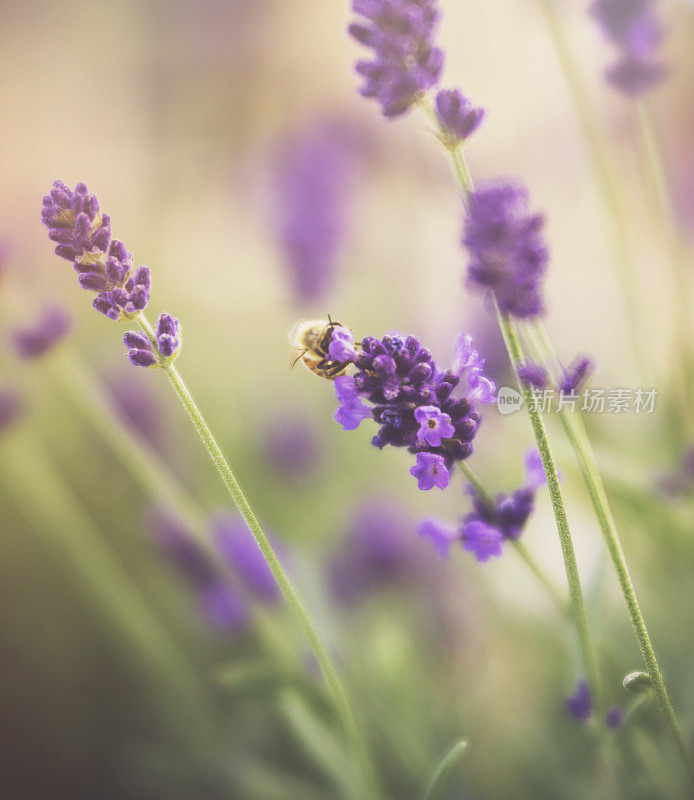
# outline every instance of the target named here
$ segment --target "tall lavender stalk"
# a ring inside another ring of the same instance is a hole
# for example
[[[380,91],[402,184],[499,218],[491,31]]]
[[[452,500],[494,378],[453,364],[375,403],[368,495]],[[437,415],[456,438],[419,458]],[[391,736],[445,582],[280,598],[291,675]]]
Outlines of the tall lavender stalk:
[[[113,321],[134,321],[143,333],[127,332],[123,338],[133,366],[162,369],[191,420],[224,484],[252,534],[293,614],[306,637],[324,676],[353,754],[359,765],[365,786],[375,798],[379,793],[371,764],[343,685],[322,642],[302,605],[298,595],[282,567],[265,533],[197,405],[174,365],[182,346],[181,326],[177,319],[166,313],[161,313],[155,330],[144,313],[150,299],[151,277],[149,267],[143,266],[135,269],[132,256],[121,242],[112,238],[110,216],[101,212],[97,198],[80,182],[74,190],[57,180],[43,202],[42,220],[49,230],[49,237],[56,245],[56,254],[72,262],[81,288],[97,293],[92,307]]]

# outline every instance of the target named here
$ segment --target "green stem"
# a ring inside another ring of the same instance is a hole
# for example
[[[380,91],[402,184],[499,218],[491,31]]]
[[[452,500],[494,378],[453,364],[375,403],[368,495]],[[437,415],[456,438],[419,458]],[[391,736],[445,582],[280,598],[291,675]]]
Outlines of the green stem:
[[[614,261],[624,297],[628,323],[632,334],[631,339],[636,360],[641,372],[645,373],[643,338],[643,327],[640,322],[637,272],[630,248],[628,231],[624,221],[626,217],[623,198],[612,168],[610,154],[579,72],[571,54],[558,14],[556,0],[539,0],[539,4],[547,25],[553,45],[574,105],[600,191],[603,196],[610,219],[612,230]]]
[[[210,429],[178,372],[172,363],[163,361],[161,365],[180,401],[190,418],[228,492],[248,526],[293,614],[306,637],[327,683],[351,746],[360,765],[365,782],[372,797],[379,796],[376,779],[344,688],[330,658],[293,587],[273,550],[263,529],[240,487]],[[138,323],[153,344],[157,353],[156,338],[153,330],[145,315],[141,314],[137,319]]]
[[[526,565],[546,590],[562,615],[566,615],[569,611],[566,601],[552,579],[537,561],[531,552],[521,540],[508,540]],[[490,508],[494,508],[494,501],[492,497],[486,490],[476,474],[465,460],[458,463],[461,470],[479,498]]]
[[[571,611],[579,642],[584,667],[596,707],[601,713],[603,709],[602,691],[597,661],[588,626],[587,616],[573,544],[557,472],[542,418],[534,405],[531,391],[518,376],[518,369],[523,362],[521,347],[513,320],[499,309],[497,304],[497,318],[516,377],[519,389],[523,393],[546,477],[560,541],[569,588]],[[451,151],[459,187],[466,206],[474,189],[474,184],[460,146]],[[458,161],[463,168],[458,168]]]
[[[639,646],[669,734],[682,758],[690,777],[694,780],[694,765],[673,709],[646,626],[627,565],[623,548],[593,451],[580,414],[569,411],[565,405],[560,412],[560,420],[578,461],[605,542],[615,569]],[[537,323],[536,328],[547,361],[556,362],[556,357],[543,324]]]
[[[532,390],[518,377],[518,369],[524,361],[514,321],[497,307],[497,318],[515,374],[519,390],[523,394],[546,477],[553,508],[563,556],[569,589],[572,614],[578,637],[585,671],[596,707],[602,717],[604,712],[601,684],[596,656],[589,630],[585,605],[571,534],[556,467],[549,443],[543,419],[534,402]]]

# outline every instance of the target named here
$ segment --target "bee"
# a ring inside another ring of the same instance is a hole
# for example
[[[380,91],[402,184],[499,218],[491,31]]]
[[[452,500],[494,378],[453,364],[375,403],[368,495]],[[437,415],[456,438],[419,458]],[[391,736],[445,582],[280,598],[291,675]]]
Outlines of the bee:
[[[341,327],[341,323],[334,321],[328,315],[328,320],[299,320],[295,325],[289,335],[289,342],[291,346],[290,357],[290,370],[301,359],[309,370],[320,377],[332,380],[344,374],[349,366],[349,362],[334,361],[329,358],[329,348],[332,338],[334,328]]]

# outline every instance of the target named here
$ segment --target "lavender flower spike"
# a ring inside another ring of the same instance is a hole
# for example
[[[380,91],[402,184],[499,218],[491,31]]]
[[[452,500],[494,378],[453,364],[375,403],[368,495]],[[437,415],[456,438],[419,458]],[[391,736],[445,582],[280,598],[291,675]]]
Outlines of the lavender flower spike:
[[[72,322],[69,314],[60,306],[48,306],[42,311],[40,316],[32,327],[20,328],[15,330],[12,335],[13,345],[19,358],[25,360],[34,360],[47,352],[69,333]]]
[[[375,98],[379,102],[386,117],[396,117],[406,112],[422,94],[438,82],[444,60],[443,50],[433,46],[433,39],[440,16],[435,0],[353,0],[352,6],[355,13],[365,18],[365,23],[354,23],[349,26],[349,33],[361,44],[373,51],[373,59],[356,62],[356,70],[364,79],[360,91],[363,96]]]
[[[519,185],[511,183],[491,184],[471,194],[463,241],[469,252],[468,283],[472,288],[492,291],[501,309],[515,317],[524,318],[536,317],[544,311],[544,304],[541,293],[543,276],[548,262],[548,251],[542,236],[543,215],[529,213],[527,191]]]
[[[145,367],[161,367],[171,362],[177,357],[182,345],[181,330],[180,324],[177,319],[163,312],[159,317],[158,323],[155,333],[156,349],[146,334],[132,331],[126,332],[123,338],[131,363],[136,366]]]
[[[435,103],[436,109],[443,132],[444,144],[449,147],[454,147],[471,136],[481,124],[485,115],[485,109],[474,106],[471,101],[457,90],[442,90],[438,92]]]
[[[62,257],[72,261],[78,274],[78,282],[83,289],[99,293],[93,304],[94,308],[114,321],[134,318],[149,304],[150,275],[148,267],[140,267],[133,275],[133,258],[120,241],[111,238],[110,217],[105,214],[101,215],[97,198],[89,193],[85,184],[80,182],[73,191],[60,181],[55,181],[50,194],[43,199],[42,220],[49,229],[49,238],[56,243],[56,253]]]
[[[618,60],[605,72],[608,82],[621,92],[631,96],[640,96],[662,80],[668,70],[658,58],[657,49],[663,36],[662,25],[655,12],[656,0],[597,0],[590,6],[590,12],[602,29],[605,36],[618,48],[619,54]]]

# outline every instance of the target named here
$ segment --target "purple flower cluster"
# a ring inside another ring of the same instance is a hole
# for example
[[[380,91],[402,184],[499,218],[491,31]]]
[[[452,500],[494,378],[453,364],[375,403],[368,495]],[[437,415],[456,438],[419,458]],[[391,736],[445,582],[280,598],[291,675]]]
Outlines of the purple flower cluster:
[[[408,533],[408,525],[400,506],[383,499],[374,499],[364,504],[357,512],[351,524],[344,542],[332,559],[330,567],[330,583],[333,594],[341,603],[352,603],[370,592],[410,578],[415,571],[415,549]]]
[[[49,229],[49,238],[56,243],[55,252],[60,256],[73,262],[81,288],[98,293],[93,303],[95,309],[116,321],[135,317],[149,304],[150,274],[148,267],[140,267],[133,273],[133,259],[121,241],[112,239],[110,217],[106,214],[101,214],[98,201],[95,195],[88,193],[85,183],[78,183],[73,191],[61,181],[55,181],[51,193],[43,198],[42,220]]]
[[[592,5],[590,11],[601,27],[604,34],[620,51],[619,59],[606,72],[606,77],[609,83],[627,95],[636,96],[641,95],[660,82],[666,73],[666,68],[658,58],[657,49],[662,39],[663,31],[655,10],[656,0],[597,0]]]
[[[19,394],[15,390],[4,388],[0,388],[0,431],[3,431],[14,423],[20,416],[24,408],[24,404]]]
[[[72,322],[70,315],[61,306],[46,306],[32,327],[17,328],[12,334],[13,345],[19,358],[25,360],[33,360],[46,353],[69,333]]]
[[[460,142],[465,140],[473,134],[484,120],[485,110],[479,107],[475,107],[471,101],[457,90],[442,90],[438,92],[435,103],[437,112],[444,134],[445,143],[449,146],[455,146]]]
[[[467,458],[472,452],[472,443],[482,419],[474,406],[476,402],[485,403],[494,400],[494,386],[483,374],[484,361],[473,347],[470,337],[458,337],[453,368],[441,371],[429,351],[413,336],[387,335],[380,339],[365,337],[357,348],[352,332],[341,326],[334,329],[328,355],[332,360],[355,364],[356,374],[338,377],[335,381],[336,394],[340,403],[334,418],[347,430],[356,429],[363,419],[371,418],[380,426],[371,443],[380,449],[388,445],[407,448],[409,452],[416,455],[416,463],[411,472],[422,490],[447,487],[454,462]],[[462,384],[465,390],[462,395],[453,393]]]
[[[549,256],[542,234],[544,219],[542,215],[528,213],[528,193],[522,186],[512,183],[499,183],[489,185],[473,193],[470,198],[468,215],[465,225],[463,243],[469,251],[468,282],[471,287],[493,292],[500,309],[518,318],[537,317],[545,308],[541,294],[542,282]]]
[[[288,141],[284,138],[277,165],[274,196],[276,229],[296,302],[302,305],[323,300],[332,287],[349,227],[352,189],[360,142],[358,134],[341,120],[327,119],[312,122],[308,129],[300,131]]]
[[[434,46],[433,41],[440,18],[440,13],[436,6],[436,0],[353,0],[352,6],[355,13],[366,20],[362,23],[354,23],[349,26],[349,33],[361,44],[373,51],[373,59],[356,62],[356,71],[364,79],[360,91],[363,96],[376,99],[380,103],[385,117],[395,117],[404,113],[429,89],[437,83],[443,66],[444,55],[442,50]]]
[[[532,513],[537,489],[546,482],[539,454],[535,449],[526,453],[526,484],[511,494],[499,493],[492,503],[481,497],[470,487],[473,509],[462,521],[461,525],[455,526],[437,519],[426,519],[419,526],[419,533],[430,540],[441,557],[447,558],[454,543],[460,541],[465,550],[474,553],[478,561],[483,562],[502,555],[504,541],[519,539],[526,523]]]
[[[123,339],[128,352],[129,359],[133,365],[148,368],[161,366],[162,362],[166,363],[176,359],[182,345],[181,328],[179,321],[167,313],[162,313],[159,317],[155,335],[157,345],[156,349],[148,337],[143,333],[130,331],[125,333]]]

